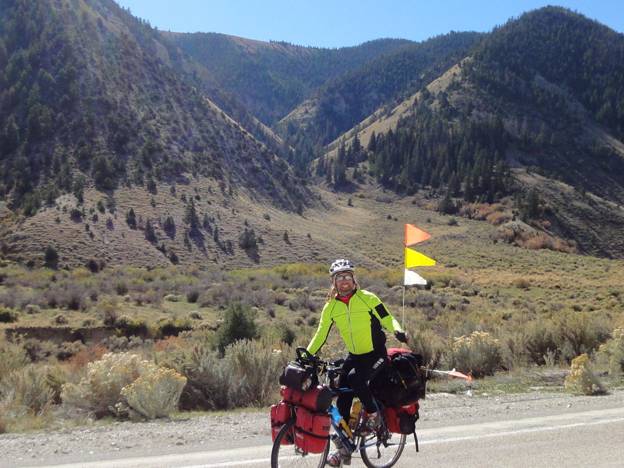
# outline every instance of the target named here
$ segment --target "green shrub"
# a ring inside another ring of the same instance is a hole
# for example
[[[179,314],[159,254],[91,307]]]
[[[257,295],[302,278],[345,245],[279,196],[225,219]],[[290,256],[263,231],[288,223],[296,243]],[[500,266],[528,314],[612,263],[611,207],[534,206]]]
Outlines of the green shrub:
[[[410,339],[409,340],[409,346],[411,350],[423,356],[423,361],[425,365],[433,368],[438,367],[443,357],[445,346],[444,340],[431,330],[425,330],[413,331],[408,329]]]
[[[190,303],[196,303],[199,298],[200,294],[200,291],[196,289],[190,289],[186,294],[187,302]]]
[[[621,375],[624,371],[624,328],[616,328],[612,334],[612,338],[600,346],[597,355],[597,360],[606,362],[610,375]]]
[[[182,393],[180,405],[184,409],[229,409],[242,406],[257,405],[267,405],[274,400],[279,386],[277,381],[290,352],[275,352],[266,343],[258,341],[240,340],[226,348],[224,357],[220,358],[218,353],[212,350],[209,343],[203,342],[192,345],[188,343],[173,350],[169,349],[157,354],[157,361],[180,372],[188,379],[187,383]]]
[[[44,256],[44,266],[55,270],[58,266],[59,256],[57,250],[53,246],[49,246],[45,249]]]
[[[0,343],[0,382],[10,373],[15,370],[20,369],[27,365],[30,361],[24,347],[19,343],[13,343],[2,340]]]
[[[557,331],[558,347],[561,351],[561,358],[569,363],[575,357],[585,353],[591,353],[599,348],[599,346],[609,338],[610,331],[605,319],[601,319],[590,313],[584,313],[568,312],[552,320]]]
[[[192,330],[193,329],[192,325],[189,320],[185,319],[168,319],[158,324],[158,336],[162,338],[169,336],[178,336],[180,332]]]
[[[257,327],[250,308],[239,303],[234,303],[229,306],[225,313],[224,321],[220,326],[217,333],[217,347],[222,354],[226,347],[238,340],[249,339],[254,339],[257,335]]]
[[[487,332],[475,331],[469,335],[455,338],[450,351],[447,357],[450,366],[462,371],[471,373],[475,377],[480,377],[486,375],[492,375],[500,366],[502,361],[500,343]]]
[[[134,336],[148,336],[149,330],[146,321],[144,320],[130,318],[126,316],[122,316],[117,319],[114,325],[117,330],[123,335],[127,337]]]
[[[180,407],[185,410],[200,409],[224,409],[231,408],[233,396],[230,391],[232,377],[223,362],[207,342],[202,342],[197,344],[157,353],[156,358],[158,363],[178,371],[187,378],[187,383],[182,392],[180,402]]]
[[[18,320],[18,316],[16,312],[8,308],[4,307],[0,307],[0,323],[12,323],[17,321]]]
[[[4,376],[0,384],[0,395],[5,406],[6,415],[10,418],[19,418],[25,415],[40,415],[46,412],[49,408],[53,401],[54,394],[47,381],[47,372],[45,367],[37,367],[31,364],[21,369],[17,369]]]

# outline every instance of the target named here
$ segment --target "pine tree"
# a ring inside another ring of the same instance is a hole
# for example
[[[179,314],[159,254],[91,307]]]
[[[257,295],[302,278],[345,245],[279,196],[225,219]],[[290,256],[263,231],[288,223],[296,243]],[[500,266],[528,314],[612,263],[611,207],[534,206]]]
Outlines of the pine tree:
[[[145,238],[148,242],[152,243],[156,243],[157,239],[155,231],[152,225],[151,220],[148,219],[145,226],[145,230],[144,232]]]
[[[129,208],[131,209],[127,212],[126,219],[127,225],[132,229],[136,229],[137,225],[136,216],[134,211],[133,208]]]

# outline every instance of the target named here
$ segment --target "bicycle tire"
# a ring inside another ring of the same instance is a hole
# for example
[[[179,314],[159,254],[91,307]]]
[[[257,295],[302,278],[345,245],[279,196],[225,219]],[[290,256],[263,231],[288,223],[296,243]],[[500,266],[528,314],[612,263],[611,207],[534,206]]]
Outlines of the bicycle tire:
[[[367,453],[367,447],[360,447],[360,454],[365,465],[369,468],[389,468],[396,464],[402,454],[406,444],[406,440],[407,436],[404,434],[391,434],[391,436],[399,436],[398,440],[396,444],[397,450],[390,460],[386,462],[381,462],[384,464],[378,464],[373,460],[370,459]],[[368,449],[376,450],[376,447],[368,447]]]
[[[294,441],[293,428],[294,430],[295,420],[291,418],[280,430],[277,435],[273,444],[271,455],[271,468],[300,467],[321,468],[325,466],[326,460],[329,452],[330,444],[328,439],[325,449],[321,454],[302,454],[297,451],[294,444],[283,445],[281,442],[286,437],[291,436]]]

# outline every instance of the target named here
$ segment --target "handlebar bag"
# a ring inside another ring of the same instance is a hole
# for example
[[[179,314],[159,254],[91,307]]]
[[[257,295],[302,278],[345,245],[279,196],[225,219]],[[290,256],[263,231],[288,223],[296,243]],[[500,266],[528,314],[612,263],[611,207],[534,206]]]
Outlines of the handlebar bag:
[[[301,391],[305,391],[314,386],[318,383],[318,379],[313,367],[308,365],[303,365],[296,361],[291,361],[284,369],[279,379],[280,384],[293,389]]]
[[[296,411],[295,436],[295,444],[299,449],[305,453],[321,453],[325,450],[326,446],[329,442],[329,433],[331,425],[330,416],[326,413],[314,413],[303,407],[298,407]]]
[[[316,412],[322,412],[327,411],[332,402],[333,394],[331,390],[325,386],[319,385],[304,392],[303,392],[287,387],[282,387],[280,391],[284,401],[296,406],[302,406],[311,411]]]

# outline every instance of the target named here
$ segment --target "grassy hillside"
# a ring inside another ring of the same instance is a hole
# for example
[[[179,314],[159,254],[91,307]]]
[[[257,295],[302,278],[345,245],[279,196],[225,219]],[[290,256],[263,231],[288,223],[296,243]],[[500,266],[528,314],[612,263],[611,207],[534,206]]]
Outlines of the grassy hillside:
[[[316,166],[317,173],[336,186],[343,180],[345,167],[367,159],[368,169],[384,186],[403,193],[425,190],[439,197],[439,209],[450,213],[460,211],[463,203],[500,201],[510,197],[517,215],[547,233],[574,241],[579,251],[608,256],[623,256],[622,245],[618,239],[624,220],[621,206],[624,194],[624,146],[619,136],[619,119],[612,113],[609,121],[599,109],[619,109],[617,93],[593,92],[594,86],[585,80],[588,75],[613,90],[622,72],[620,62],[612,59],[602,68],[596,60],[604,54],[617,58],[624,43],[620,35],[579,15],[557,8],[545,8],[510,22],[484,39],[474,53],[393,109],[379,110],[330,146],[329,155]],[[559,57],[558,61],[536,59],[535,55]],[[574,69],[560,69],[567,62],[575,63]]]
[[[452,33],[432,38],[425,41],[407,46],[370,62],[356,69],[328,81],[308,100],[302,103],[287,116],[280,121],[276,128],[298,147],[303,147],[307,144],[316,145],[320,144],[325,145],[369,115],[382,105],[390,105],[412,94],[467,55],[469,51],[481,38],[482,34],[467,33]]]
[[[0,17],[0,59],[2,66],[1,111],[3,123],[1,144],[3,153],[0,193],[14,207],[31,216],[42,205],[52,205],[60,194],[73,192],[80,201],[85,190],[92,187],[104,192],[126,185],[153,187],[156,181],[174,181],[185,173],[192,173],[246,188],[284,207],[295,208],[306,197],[286,166],[274,167],[277,157],[202,95],[172,64],[182,61],[181,53],[168,47],[156,31],[118,7],[113,1],[43,2],[13,1],[3,1]],[[274,172],[279,172],[282,179],[276,179]]]

